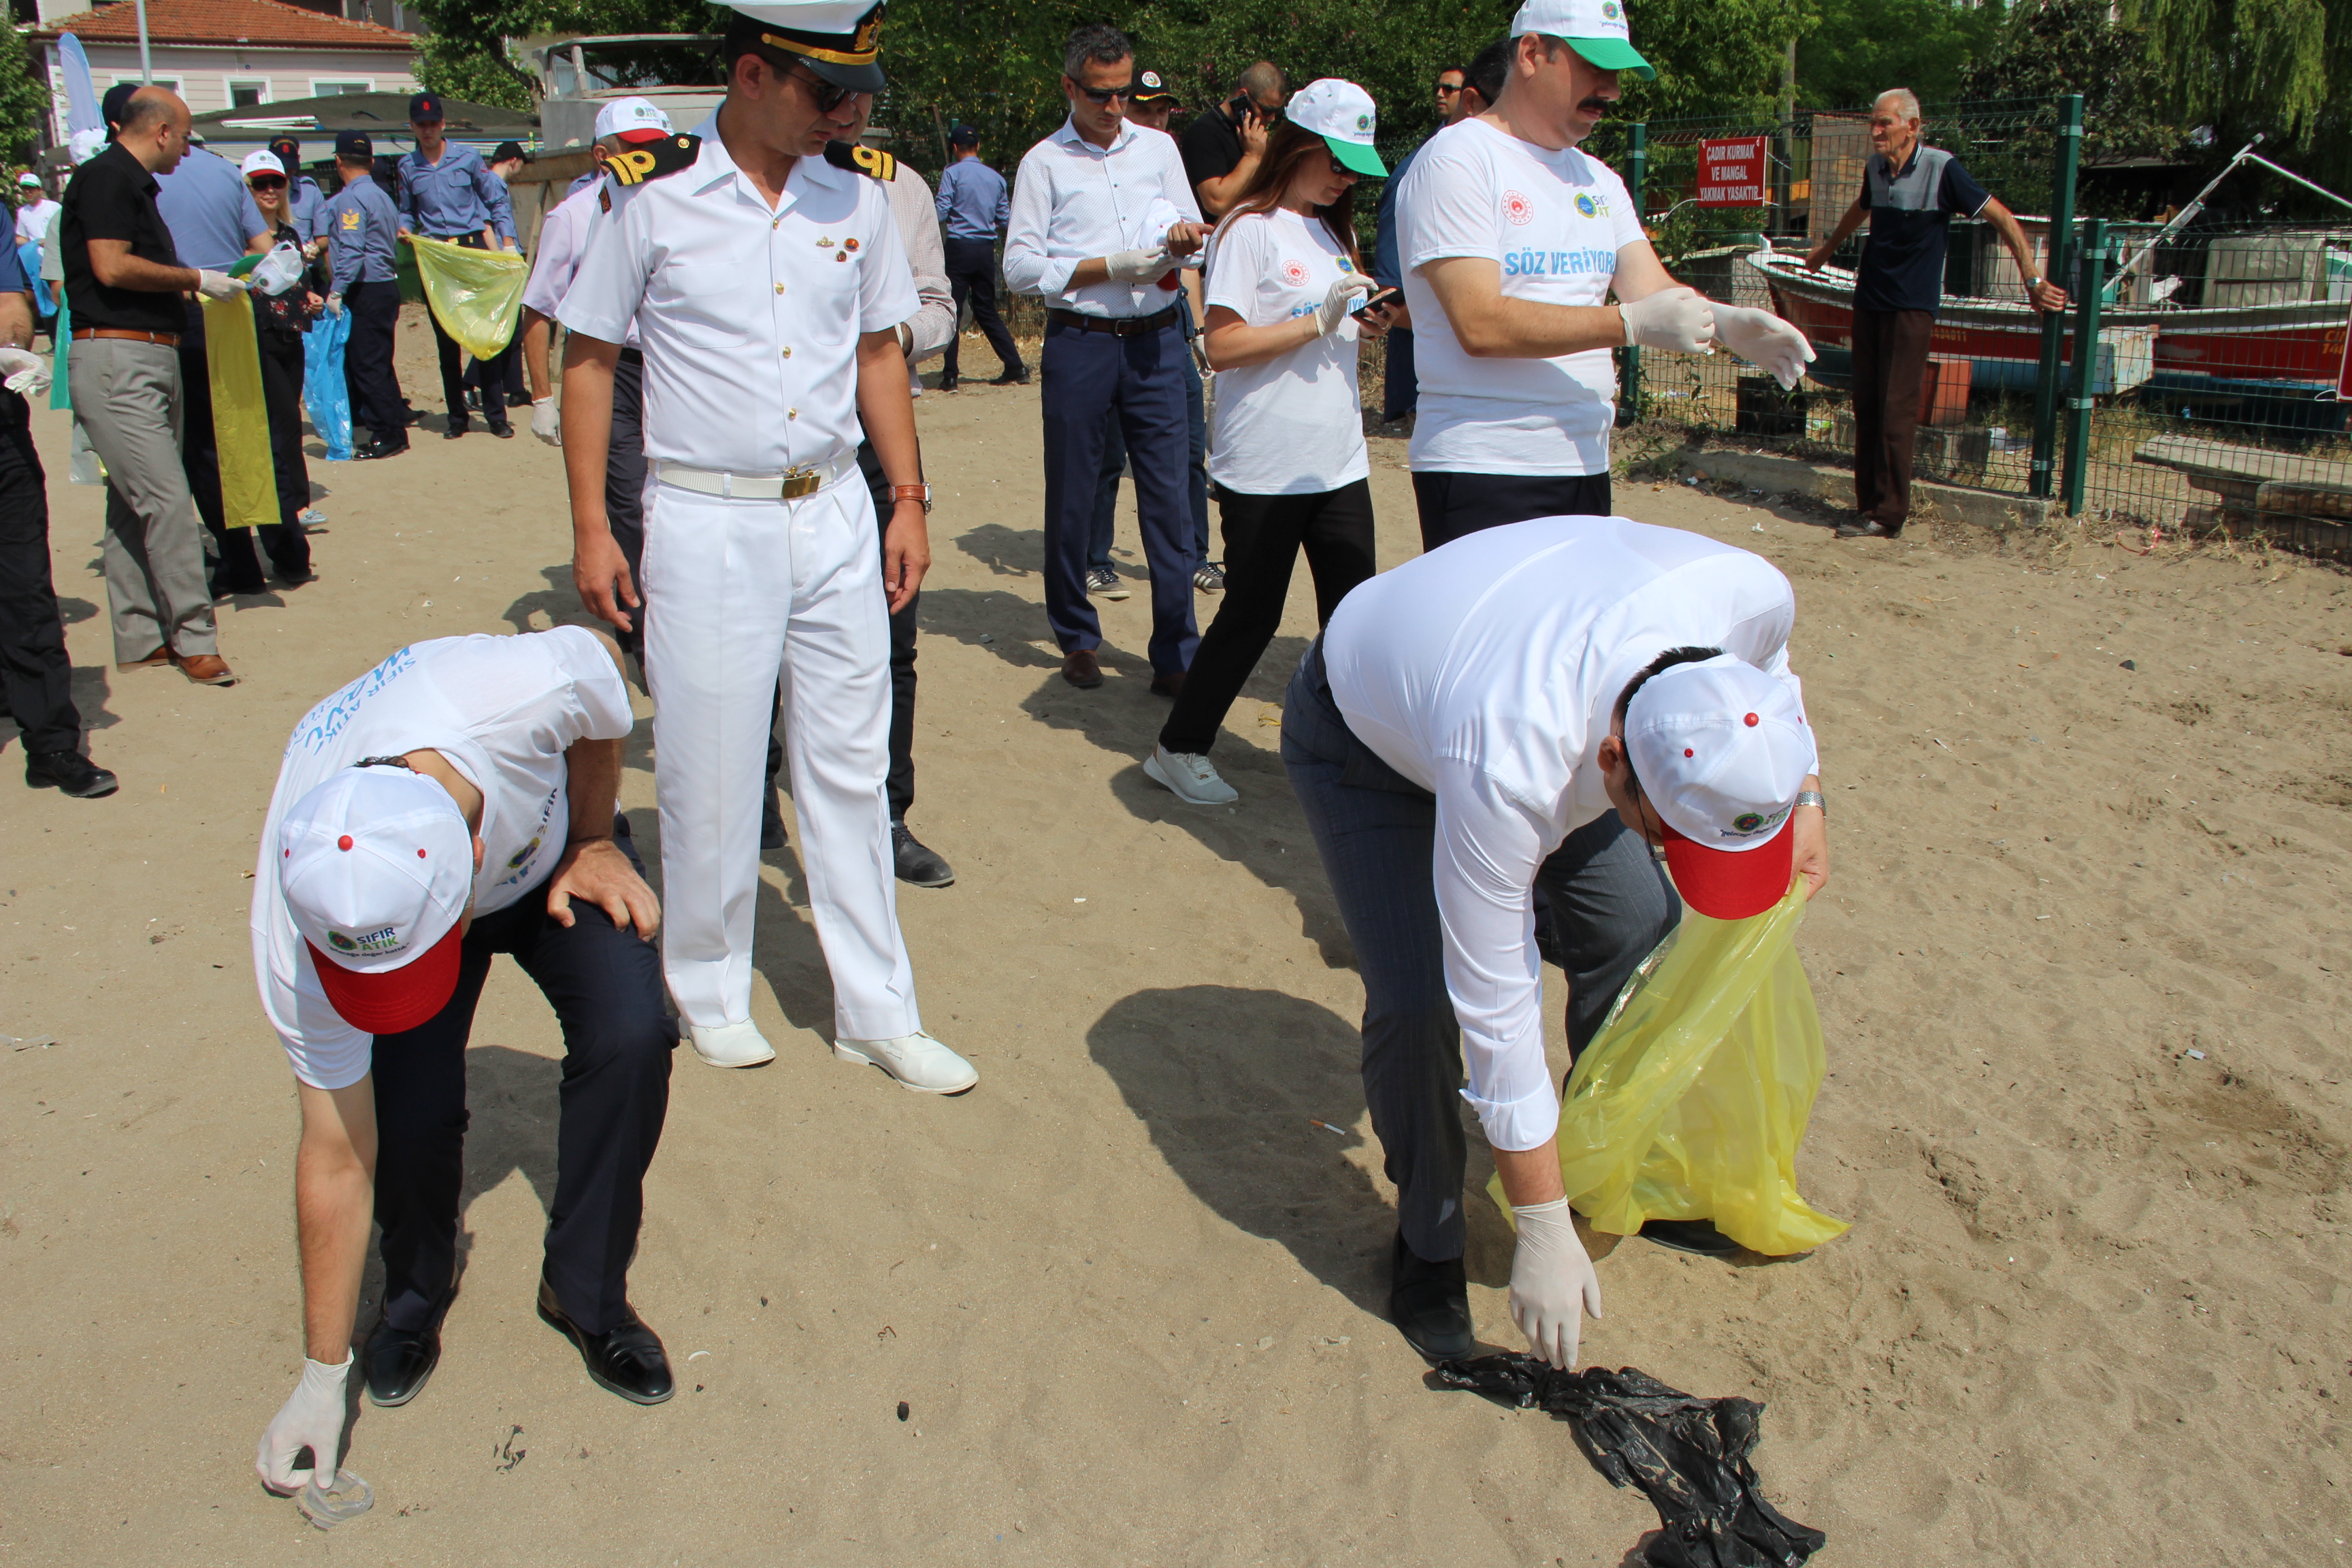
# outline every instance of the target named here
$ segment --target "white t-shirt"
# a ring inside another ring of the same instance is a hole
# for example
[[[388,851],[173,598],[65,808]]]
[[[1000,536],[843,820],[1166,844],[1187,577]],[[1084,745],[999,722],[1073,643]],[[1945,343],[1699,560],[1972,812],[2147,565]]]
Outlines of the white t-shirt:
[[[1784,680],[1801,706],[1801,686],[1788,664],[1795,601],[1789,581],[1763,558],[1697,534],[1613,518],[1546,518],[1475,531],[1367,581],[1341,601],[1322,639],[1331,694],[1352,732],[1399,773],[1437,796],[1433,870],[1449,993],[1463,1031],[1469,1099],[1493,1146],[1517,1151],[1539,1146],[1556,1130],[1559,1097],[1544,1057],[1539,962],[1533,945],[1530,893],[1538,868],[1570,832],[1612,810],[1596,758],[1618,695],[1644,665],[1674,647],[1717,647]]]
[[[278,874],[278,827],[288,808],[321,782],[362,757],[435,749],[483,793],[483,863],[474,880],[473,905],[477,916],[505,909],[534,890],[552,871],[569,835],[565,752],[575,741],[624,739],[634,726],[626,689],[614,660],[590,630],[568,626],[540,634],[447,637],[407,646],[315,706],[296,726],[286,751],[262,835],[250,920],[257,978],[264,1008],[302,1082],[328,1090],[349,1087],[369,1072],[373,1037],[345,1023],[323,995],[304,941],[286,907]]]
[[[1412,159],[1396,203],[1406,300],[1413,320],[1419,413],[1408,456],[1412,470],[1519,475],[1584,475],[1606,472],[1617,381],[1611,350],[1598,349],[1551,359],[1473,358],[1464,352],[1420,268],[1435,258],[1489,258],[1500,264],[1504,296],[1563,306],[1603,305],[1614,279],[1618,250],[1644,237],[1633,204],[1619,176],[1601,163],[1573,149],[1552,152],[1513,138],[1474,118],[1441,131]]]
[[[18,207],[16,216],[16,238],[18,245],[43,242],[51,218],[61,211],[61,204],[43,195]]]
[[[1283,356],[1217,374],[1216,424],[1209,444],[1207,472],[1221,487],[1245,495],[1297,495],[1330,491],[1369,476],[1367,447],[1362,434],[1358,377],[1359,328],[1352,319]],[[1311,313],[1324,302],[1331,284],[1354,269],[1349,257],[1320,220],[1277,209],[1233,218],[1219,227],[1206,268],[1206,305],[1232,309],[1247,326],[1265,326]]]

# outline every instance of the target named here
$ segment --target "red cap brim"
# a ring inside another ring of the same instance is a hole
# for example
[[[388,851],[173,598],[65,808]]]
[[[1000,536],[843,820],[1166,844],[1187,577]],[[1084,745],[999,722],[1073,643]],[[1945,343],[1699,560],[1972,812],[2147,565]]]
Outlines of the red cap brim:
[[[658,127],[639,127],[614,132],[615,138],[625,143],[638,144],[663,140],[673,133]]]
[[[454,924],[441,940],[408,963],[389,971],[364,974],[343,967],[305,939],[322,988],[336,1014],[354,1027],[377,1036],[398,1034],[422,1026],[440,1011],[454,994],[459,972],[462,945],[461,925]]]
[[[1703,847],[1663,823],[1666,860],[1677,890],[1691,909],[1716,920],[1735,921],[1751,918],[1774,907],[1789,891],[1793,877],[1793,821],[1790,821],[1769,840],[1738,853]]]

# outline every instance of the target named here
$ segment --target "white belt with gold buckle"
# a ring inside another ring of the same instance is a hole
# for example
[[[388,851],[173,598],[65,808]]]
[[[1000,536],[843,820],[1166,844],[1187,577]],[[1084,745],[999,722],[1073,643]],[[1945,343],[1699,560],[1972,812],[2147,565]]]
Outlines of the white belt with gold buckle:
[[[700,493],[728,499],[771,501],[803,498],[814,493],[857,466],[856,449],[846,449],[819,463],[796,467],[780,474],[743,474],[703,469],[668,461],[656,463],[656,476],[661,483]]]

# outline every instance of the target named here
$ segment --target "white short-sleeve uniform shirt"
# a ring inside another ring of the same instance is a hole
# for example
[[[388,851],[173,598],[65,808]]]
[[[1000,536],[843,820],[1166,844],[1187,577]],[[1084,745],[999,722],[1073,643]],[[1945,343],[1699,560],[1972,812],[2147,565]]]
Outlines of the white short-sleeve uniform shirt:
[[[349,1087],[369,1072],[373,1036],[344,1022],[324,996],[308,949],[285,904],[277,868],[279,826],[289,807],[334,773],[362,758],[435,749],[483,793],[483,860],[474,880],[473,907],[477,916],[507,908],[540,888],[562,856],[570,827],[565,752],[575,741],[624,739],[634,726],[626,688],[614,659],[592,631],[570,626],[530,635],[449,637],[409,645],[316,705],[297,724],[288,744],[263,830],[250,920],[257,980],[264,1009],[302,1082],[327,1090]]]
[[[1412,160],[1396,201],[1404,289],[1412,319],[1420,403],[1408,460],[1414,470],[1541,476],[1605,473],[1617,381],[1612,352],[1601,348],[1550,359],[1472,358],[1464,351],[1420,268],[1432,259],[1482,257],[1499,263],[1503,295],[1567,307],[1605,304],[1622,247],[1645,237],[1621,178],[1600,162],[1572,148],[1555,152],[1522,142],[1473,118],[1439,132]]]
[[[1247,495],[1311,494],[1332,490],[1369,476],[1359,396],[1359,328],[1353,320],[1276,359],[1218,373],[1215,427],[1209,446],[1208,473],[1221,487]],[[1229,219],[1217,231],[1207,265],[1206,305],[1233,310],[1246,325],[1265,327],[1311,313],[1323,304],[1332,283],[1355,269],[1349,257],[1320,220],[1277,209]]]
[[[562,301],[577,274],[590,231],[599,215],[604,176],[598,175],[571,193],[542,218],[530,273],[522,298],[522,304],[552,321],[558,319]],[[634,321],[622,342],[628,348],[639,347]]]
[[[856,407],[857,342],[864,332],[891,331],[917,315],[920,303],[883,184],[814,155],[798,158],[772,210],[729,155],[712,119],[698,128],[698,159],[686,169],[614,191],[611,206],[591,228],[582,263],[556,314],[567,328],[609,342],[623,343],[634,320],[645,358],[644,448],[647,458],[717,472],[772,476],[854,451],[863,437]]]
[[[1541,971],[1532,942],[1531,889],[1538,868],[1570,832],[1612,810],[1596,756],[1620,692],[1656,656],[1676,647],[1716,647],[1785,681],[1802,710],[1802,689],[1788,658],[1796,606],[1789,580],[1763,557],[1685,531],[1615,518],[1557,517],[1479,530],[1356,587],[1335,611],[1322,643],[1331,695],[1352,733],[1400,773],[1436,796],[1433,876],[1448,987],[1463,1032],[1469,1099],[1496,1148],[1537,1148],[1556,1130],[1559,1096],[1544,1060]]]

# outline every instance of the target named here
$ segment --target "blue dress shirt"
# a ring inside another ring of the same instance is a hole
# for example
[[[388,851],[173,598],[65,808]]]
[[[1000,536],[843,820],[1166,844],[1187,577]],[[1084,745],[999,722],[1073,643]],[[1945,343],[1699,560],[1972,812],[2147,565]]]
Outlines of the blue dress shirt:
[[[363,176],[350,183],[322,206],[320,223],[330,242],[331,293],[345,294],[355,281],[391,281],[395,278],[394,249],[399,217],[391,198],[373,177]]]
[[[1000,174],[973,156],[952,163],[940,175],[935,205],[948,238],[993,240],[1008,221],[1010,200],[1008,184]]]
[[[398,159],[399,215],[410,230],[446,241],[489,227],[505,242],[514,239],[510,201],[504,183],[489,171],[478,151],[451,141],[445,143],[439,162],[428,163],[419,152],[412,151]]]
[[[319,226],[326,199],[315,181],[305,174],[291,177],[289,195],[293,226],[300,239],[306,244],[320,237],[323,232]]]
[[[255,205],[236,163],[200,148],[191,148],[173,173],[154,175],[160,188],[156,206],[171,233],[182,267],[223,271],[247,254],[251,237],[275,232]]]

